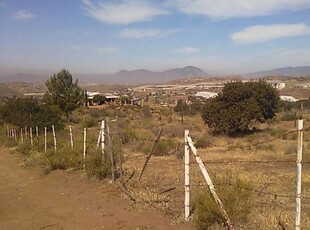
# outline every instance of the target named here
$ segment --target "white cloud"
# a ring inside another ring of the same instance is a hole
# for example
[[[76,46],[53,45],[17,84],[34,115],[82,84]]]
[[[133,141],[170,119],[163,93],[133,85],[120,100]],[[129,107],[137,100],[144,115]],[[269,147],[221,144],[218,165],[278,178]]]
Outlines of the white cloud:
[[[310,26],[300,23],[298,24],[283,24],[261,25],[257,25],[248,27],[241,31],[237,32],[234,33],[230,35],[231,39],[236,43],[240,44],[247,43],[254,43],[263,42],[271,40],[280,38],[297,36],[304,35],[309,35],[310,33]]]
[[[285,10],[290,11],[298,10],[308,8],[310,8],[310,0],[215,0],[170,0],[168,5],[177,9],[177,10],[186,14],[193,15],[197,14],[205,16],[209,18],[216,19],[223,19],[239,17],[246,17],[263,16],[273,14],[273,13]]]
[[[195,53],[200,51],[200,50],[199,48],[189,47],[182,47],[180,48],[176,50],[174,50],[178,53],[186,54],[190,54]]]
[[[151,38],[153,37],[158,38],[167,36],[175,33],[179,31],[179,30],[174,29],[168,30],[150,29],[131,29],[125,28],[127,29],[122,30],[119,35],[120,38],[131,38],[135,39],[146,38]]]
[[[35,17],[35,15],[33,15],[33,14],[26,10],[20,10],[18,11],[14,13],[13,12],[13,17],[18,20],[24,20],[31,19]]]
[[[97,20],[105,23],[112,24],[127,24],[139,22],[152,20],[154,16],[164,15],[168,14],[168,11],[159,8],[155,6],[150,4],[148,0],[142,1],[132,0],[104,1],[106,2],[101,1],[97,4],[95,4],[90,0],[83,0],[82,2],[86,11],[88,15]]]

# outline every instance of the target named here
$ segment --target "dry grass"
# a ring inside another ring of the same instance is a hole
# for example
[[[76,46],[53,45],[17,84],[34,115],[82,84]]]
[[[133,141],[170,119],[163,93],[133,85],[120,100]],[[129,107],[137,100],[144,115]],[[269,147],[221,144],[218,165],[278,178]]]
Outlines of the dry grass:
[[[286,132],[295,129],[293,121],[278,121],[277,123],[273,123],[269,129],[264,125],[264,130],[244,137],[230,138],[223,136],[216,136],[209,139],[211,143],[198,150],[203,161],[210,162],[205,164],[212,178],[223,176],[228,173],[252,182],[254,192],[251,211],[247,222],[239,225],[239,229],[280,229],[279,221],[285,223],[288,229],[294,229],[295,205],[296,150],[297,146],[296,133],[277,138]],[[190,129],[190,134],[193,138],[194,142],[204,135],[209,135],[206,127],[199,116],[189,117],[185,116],[183,125],[175,113],[172,118],[173,123],[168,123],[165,117],[160,121],[155,115],[147,118],[143,117],[139,111],[133,108],[129,108],[123,111],[124,115],[120,120],[121,132],[128,134],[126,142],[123,143],[124,165],[123,165],[125,181],[128,180],[126,186],[137,199],[135,205],[141,208],[155,208],[170,216],[174,223],[183,222],[184,198],[184,164],[183,160],[175,156],[173,151],[167,156],[153,156],[150,160],[145,172],[140,181],[138,180],[145,158],[147,151],[143,150],[143,146],[149,149],[160,127],[164,128],[162,139],[173,140],[181,145],[184,141],[183,133],[185,129]],[[302,190],[303,194],[302,205],[302,229],[309,229],[310,223],[310,164],[303,164]],[[191,188],[191,204],[193,205],[200,189],[206,186],[205,182],[193,156],[191,156],[190,182],[193,186]],[[310,130],[305,131],[304,154],[303,160],[310,163]],[[95,146],[100,123],[89,129],[88,144]],[[81,147],[82,135],[82,128],[80,124],[73,124],[74,136]],[[235,161],[292,161],[290,162],[273,162],[261,163],[233,162]],[[67,129],[66,132],[59,134],[59,138],[69,140]],[[111,131],[116,132],[115,122],[111,122]],[[304,118],[308,120],[310,116],[305,114]],[[214,226],[214,229],[221,229],[221,226]],[[264,144],[254,145],[259,142],[266,142]],[[113,113],[105,110],[105,114]],[[310,126],[307,121],[305,127]],[[148,139],[145,143],[141,139]],[[195,211],[191,215],[195,217]],[[139,146],[140,142],[145,145]],[[265,141],[276,139],[270,142]]]

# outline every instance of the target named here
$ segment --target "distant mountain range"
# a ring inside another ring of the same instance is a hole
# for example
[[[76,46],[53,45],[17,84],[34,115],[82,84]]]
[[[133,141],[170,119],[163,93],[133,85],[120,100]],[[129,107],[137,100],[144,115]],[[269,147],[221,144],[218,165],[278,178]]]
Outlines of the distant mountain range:
[[[73,74],[74,78],[78,78],[80,83],[100,83],[111,84],[134,85],[141,84],[162,83],[174,80],[188,79],[195,78],[207,78],[211,77],[209,74],[198,68],[193,66],[187,66],[183,68],[177,68],[164,71],[160,72],[151,71],[142,69],[133,71],[123,70],[113,74]],[[296,67],[287,67],[251,73],[244,75],[245,77],[250,78],[255,78],[267,76],[280,76],[289,77],[310,76],[310,66],[300,66]],[[50,75],[46,74],[38,75],[38,74],[16,73],[18,74],[4,75],[0,75],[0,82],[18,82],[35,83],[44,84],[45,81],[49,79]]]
[[[279,76],[296,77],[309,75],[310,77],[310,66],[298,66],[296,67],[287,67],[274,69],[265,71],[261,71],[252,73],[246,74],[247,77],[253,78],[267,76]]]
[[[79,74],[73,76],[78,79],[80,82],[87,83],[98,83],[121,84],[133,85],[140,84],[159,83],[163,83],[167,81],[174,80],[184,79],[198,77],[196,78],[208,77],[209,75],[202,70],[196,67],[192,66],[186,66],[188,67],[171,69],[166,71],[158,72],[146,70],[135,70],[131,71],[123,70],[113,74],[101,74],[103,75],[95,74],[97,75],[91,74],[88,75],[84,74]],[[0,82],[15,82],[40,83],[44,83],[49,78],[47,75],[43,76],[27,74],[23,73],[13,74],[4,76],[0,76]]]
[[[178,68],[167,70],[168,71],[157,72],[146,70],[139,70],[129,71],[123,70],[117,73],[110,75],[105,78],[102,78],[103,82],[118,84],[138,84],[159,83],[163,83],[171,80],[175,80],[198,77],[196,78],[208,77],[209,75],[202,70],[196,67],[192,66],[188,66],[183,68]]]

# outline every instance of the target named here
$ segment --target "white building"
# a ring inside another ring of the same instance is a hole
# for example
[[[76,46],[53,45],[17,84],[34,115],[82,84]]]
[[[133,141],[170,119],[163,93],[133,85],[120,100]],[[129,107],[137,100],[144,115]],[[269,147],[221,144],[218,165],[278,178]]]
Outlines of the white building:
[[[290,102],[295,102],[300,101],[292,96],[280,96],[280,100]]]
[[[195,95],[194,93],[194,96],[199,97],[203,97],[205,99],[216,97],[218,94],[218,93],[203,91],[199,92],[198,91]]]

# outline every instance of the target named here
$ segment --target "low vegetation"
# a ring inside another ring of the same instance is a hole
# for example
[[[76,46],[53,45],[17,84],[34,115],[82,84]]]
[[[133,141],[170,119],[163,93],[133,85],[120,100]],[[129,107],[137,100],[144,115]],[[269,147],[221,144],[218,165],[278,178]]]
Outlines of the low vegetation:
[[[224,129],[210,125],[211,129],[205,125],[207,114],[201,115],[198,109],[193,112],[179,104],[175,110],[166,107],[162,109],[136,106],[110,106],[95,110],[81,107],[74,109],[68,118],[65,112],[54,106],[55,112],[42,109],[43,103],[35,99],[15,98],[9,99],[1,108],[0,117],[3,124],[1,128],[0,142],[22,156],[25,166],[41,166],[46,175],[53,170],[79,170],[91,177],[97,178],[105,183],[112,179],[112,165],[110,157],[113,154],[115,163],[114,174],[117,181],[123,173],[126,188],[139,201],[132,205],[142,208],[148,207],[160,210],[176,223],[183,222],[184,198],[184,130],[189,129],[195,145],[215,185],[216,190],[237,230],[238,229],[278,229],[284,224],[286,229],[292,229],[294,225],[294,217],[296,146],[296,134],[292,114],[302,114],[306,123],[304,127],[308,127],[309,114],[307,110],[300,111],[293,108],[287,111],[275,113],[276,96],[272,108],[255,115],[249,113],[246,121],[234,122],[235,126],[223,116],[226,125]],[[217,206],[206,188],[206,184],[196,163],[195,158],[191,156],[190,172],[191,218],[197,229],[225,229],[225,222]],[[310,226],[310,206],[308,200],[310,193],[309,164],[304,164],[303,176],[302,226]],[[108,116],[112,143],[111,149],[106,136],[104,158],[97,144],[100,127],[100,121]],[[160,128],[164,130],[141,180],[138,179],[142,167]],[[33,127],[33,145],[30,144],[29,134],[22,142],[19,131],[26,126]],[[18,131],[17,141],[5,135],[7,126]],[[83,128],[87,128],[87,138],[86,161],[83,157]],[[56,125],[57,150],[55,153],[51,128],[52,124]],[[250,95],[242,106],[251,104],[256,112],[259,106],[253,102],[254,95]],[[305,128],[304,151],[307,153],[310,139],[309,131]],[[48,127],[47,153],[44,149],[44,126]],[[70,145],[69,124],[72,128],[74,144],[73,150]],[[251,131],[247,132],[254,119],[259,121]],[[234,105],[239,105],[239,95],[235,95]],[[304,155],[303,161],[310,162],[309,153]],[[34,126],[39,126],[39,136],[37,139]],[[270,92],[264,86],[262,84],[262,92]],[[242,108],[238,107],[233,114],[239,113]],[[221,101],[228,96],[223,93]],[[120,172],[120,158],[123,164]],[[214,129],[224,132],[214,133]],[[235,82],[240,89],[244,87]],[[268,120],[269,124],[259,122]],[[245,135],[234,135],[240,132]],[[32,106],[22,106],[28,103]],[[228,105],[222,104],[225,109]],[[22,109],[21,114],[17,109]],[[119,134],[117,123],[119,123]]]

